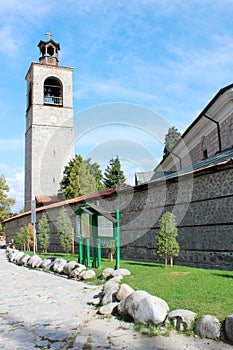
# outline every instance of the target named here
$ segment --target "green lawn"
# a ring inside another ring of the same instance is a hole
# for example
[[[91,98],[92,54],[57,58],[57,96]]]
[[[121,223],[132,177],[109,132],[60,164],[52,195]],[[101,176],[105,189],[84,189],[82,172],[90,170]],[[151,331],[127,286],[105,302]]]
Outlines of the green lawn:
[[[205,314],[209,314],[217,317],[222,321],[229,315],[233,313],[233,271],[211,270],[177,266],[169,267],[166,270],[163,265],[152,263],[147,263],[131,261],[121,261],[121,267],[130,270],[131,276],[125,276],[123,282],[128,284],[136,290],[145,290],[151,294],[162,298],[167,302],[171,310],[179,308],[188,309],[197,313],[199,317]],[[115,262],[110,262],[106,259],[102,259],[102,268],[96,270],[97,276],[101,276],[101,272],[104,267],[114,267]],[[64,258],[69,261],[72,260],[77,260],[77,255],[73,256],[64,254],[59,254],[59,256]],[[58,255],[51,253],[46,256]]]

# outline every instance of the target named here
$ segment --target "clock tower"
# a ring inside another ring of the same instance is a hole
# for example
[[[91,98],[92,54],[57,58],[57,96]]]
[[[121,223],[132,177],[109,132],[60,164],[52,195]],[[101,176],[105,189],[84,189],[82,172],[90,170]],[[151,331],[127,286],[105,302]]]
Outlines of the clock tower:
[[[26,123],[25,146],[25,210],[31,210],[31,201],[37,196],[52,196],[57,195],[59,190],[64,168],[74,156],[74,137],[73,114],[72,75],[73,68],[59,66],[58,53],[60,49],[60,45],[51,39],[51,34],[47,33],[48,41],[40,41],[38,45],[40,53],[39,63],[32,63],[26,75],[27,89]]]

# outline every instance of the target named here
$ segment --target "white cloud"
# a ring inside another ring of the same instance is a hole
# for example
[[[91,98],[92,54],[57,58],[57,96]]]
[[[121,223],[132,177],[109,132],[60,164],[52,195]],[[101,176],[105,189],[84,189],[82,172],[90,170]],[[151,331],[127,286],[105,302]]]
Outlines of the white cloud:
[[[126,87],[120,82],[116,81],[98,80],[93,77],[83,78],[85,79],[81,79],[82,82],[74,93],[74,97],[79,99],[86,98],[94,98],[94,96],[98,96],[102,98],[112,99],[116,99],[120,100],[124,99],[130,99],[151,100],[155,100],[155,95],[141,91],[132,87]]]
[[[41,0],[35,4],[34,0],[10,0],[6,1],[1,1],[0,12],[2,22],[7,21],[8,21],[13,17],[16,19],[20,19],[16,16],[21,16],[25,18],[31,19],[38,15],[40,16],[48,12],[49,9],[51,9],[51,4],[54,2],[52,1],[49,2],[45,0]]]
[[[14,29],[9,26],[5,26],[0,29],[0,52],[3,54],[5,54],[11,57],[13,57],[18,54],[19,46],[20,46],[18,42],[17,38],[14,32]]]
[[[0,162],[0,175],[4,173],[9,170],[9,166],[5,164],[1,164]]]
[[[0,10],[1,21],[0,26],[0,52],[5,55],[11,58],[15,58],[19,56],[22,52],[22,48],[28,41],[29,33],[26,31],[32,31],[34,27],[38,25],[39,21],[39,18],[42,18],[51,11],[51,3],[45,0],[40,1],[35,4],[35,0],[9,0],[7,1],[1,1]]]

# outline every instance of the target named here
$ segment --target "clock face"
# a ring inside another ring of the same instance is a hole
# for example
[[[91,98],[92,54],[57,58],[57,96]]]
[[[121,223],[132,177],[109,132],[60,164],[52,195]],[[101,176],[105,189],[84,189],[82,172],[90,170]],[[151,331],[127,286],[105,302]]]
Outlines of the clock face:
[[[58,121],[58,117],[56,116],[50,116],[49,118],[51,123],[54,124],[56,124]]]

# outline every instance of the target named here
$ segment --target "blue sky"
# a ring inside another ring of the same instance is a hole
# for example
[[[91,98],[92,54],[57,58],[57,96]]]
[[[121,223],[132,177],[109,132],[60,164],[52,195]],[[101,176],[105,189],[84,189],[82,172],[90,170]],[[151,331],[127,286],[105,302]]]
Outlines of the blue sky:
[[[0,83],[0,120],[1,124],[0,143],[0,173],[6,177],[11,190],[11,195],[17,199],[16,211],[23,206],[25,107],[26,84],[24,78],[31,62],[38,61],[38,41],[46,40],[45,33],[49,30],[53,35],[53,39],[61,44],[60,65],[75,68],[73,79],[75,122],[84,132],[77,137],[76,151],[85,157],[92,156],[104,167],[108,158],[117,154],[122,158],[128,179],[132,181],[134,170],[152,170],[162,155],[164,133],[159,128],[160,124],[174,125],[183,132],[221,87],[232,83],[233,33],[233,0],[107,0],[66,0],[62,1],[46,0],[8,0],[0,3],[0,62],[1,66]],[[94,106],[115,106],[120,103],[145,108],[145,126],[137,120],[137,114],[127,115],[125,121],[112,118],[105,125],[100,117],[99,124],[83,126],[81,121]],[[106,151],[110,151],[101,160],[98,156]],[[124,154],[123,148],[131,150]]]

